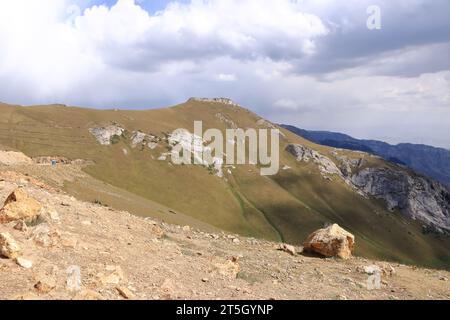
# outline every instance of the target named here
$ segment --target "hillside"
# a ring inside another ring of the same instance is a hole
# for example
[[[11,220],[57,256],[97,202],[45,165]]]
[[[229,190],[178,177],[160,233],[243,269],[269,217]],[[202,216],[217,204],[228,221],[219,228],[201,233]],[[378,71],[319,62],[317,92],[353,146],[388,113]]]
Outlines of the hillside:
[[[205,128],[269,128],[273,125],[246,109],[223,101],[192,100],[171,108],[138,111],[122,110],[99,110],[56,105],[27,107],[0,105],[0,144],[4,149],[19,150],[31,157],[47,156],[83,159],[89,162],[74,176],[59,182],[65,191],[84,201],[100,203],[144,217],[158,218],[167,222],[212,231],[222,230],[254,238],[299,244],[313,231],[328,223],[338,223],[358,237],[356,254],[364,257],[432,267],[450,268],[450,240],[447,233],[450,228],[449,212],[450,200],[448,188],[422,178],[403,168],[368,154],[335,149],[315,144],[283,129],[280,148],[280,172],[274,176],[261,176],[257,165],[246,165],[222,168],[223,177],[202,166],[173,166],[165,155],[170,149],[169,138],[172,131],[179,128],[186,128],[192,132],[194,120],[202,120]],[[52,186],[56,183],[49,174],[40,174],[41,178]],[[15,169],[28,174],[38,174],[29,170],[36,170],[26,166]],[[61,177],[67,175],[67,167],[57,167],[49,170],[60,170]],[[299,153],[299,149],[311,154],[311,162]],[[102,140],[101,135],[106,132],[107,140]]]
[[[372,140],[356,139],[350,136],[340,133],[324,131],[311,131],[298,128],[294,126],[286,125],[281,126],[300,136],[316,143],[332,147],[361,151],[377,155],[389,161],[405,165],[416,171],[439,181],[450,186],[450,151],[445,149],[419,144],[404,143],[393,145],[380,141]]]
[[[219,232],[208,232],[187,226],[176,226],[152,219],[139,217],[96,204],[81,201],[37,179],[37,176],[22,174],[10,168],[0,170],[0,207],[11,192],[20,188],[44,206],[40,217],[33,223],[26,225],[15,222],[0,225],[0,236],[7,234],[21,250],[21,255],[16,261],[2,257],[0,261],[0,299],[74,299],[78,300],[123,299],[305,299],[391,299],[450,299],[449,272],[427,269],[360,258],[353,258],[349,260],[328,259],[302,254],[300,247],[294,255],[279,250],[276,243]],[[77,165],[66,164],[67,175],[63,177],[59,172],[52,174],[52,166],[21,165],[20,169],[47,175],[55,183],[80,173]],[[369,268],[380,268],[382,275],[379,289],[369,290],[367,286]]]

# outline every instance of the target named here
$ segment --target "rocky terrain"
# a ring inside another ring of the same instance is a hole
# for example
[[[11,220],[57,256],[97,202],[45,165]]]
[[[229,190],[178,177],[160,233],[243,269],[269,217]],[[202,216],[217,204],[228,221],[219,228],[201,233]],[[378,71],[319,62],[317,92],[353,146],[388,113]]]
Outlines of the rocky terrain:
[[[409,174],[404,171],[396,170],[367,168],[352,176],[352,180],[353,184],[366,193],[379,199],[383,199],[390,210],[398,208],[408,216],[421,221],[431,229],[446,233],[450,233],[450,188],[441,184],[413,174]]]
[[[289,144],[285,149],[300,161],[308,162],[313,161],[317,166],[325,179],[335,174],[353,187],[363,196],[371,196],[384,201],[389,210],[400,209],[406,216],[424,223],[424,228],[443,233],[450,233],[450,188],[444,185],[413,173],[395,165],[387,166],[380,168],[361,168],[364,164],[364,157],[350,159],[350,158],[339,155],[337,148],[333,153],[334,161],[314,150],[298,144]]]
[[[0,204],[19,206],[27,213],[40,215],[25,223],[16,219],[0,224],[0,245],[2,256],[0,260],[0,299],[263,299],[450,299],[449,272],[419,268],[393,263],[381,262],[355,257],[344,260],[337,258],[324,258],[302,252],[302,248],[224,233],[212,233],[187,226],[171,225],[146,218],[141,218],[97,204],[82,202],[32,177],[3,168],[0,172]],[[368,287],[369,276],[375,270],[381,270],[381,282],[379,289]],[[358,246],[358,236],[354,240]]]
[[[283,125],[281,126],[304,138],[319,144],[338,148],[361,151],[380,156],[388,161],[394,162],[405,165],[418,172],[449,186],[450,186],[450,150],[442,148],[438,148],[427,145],[404,143],[393,145],[381,141],[373,140],[366,140],[356,139],[345,134],[325,131],[311,131],[305,130],[289,125]]]

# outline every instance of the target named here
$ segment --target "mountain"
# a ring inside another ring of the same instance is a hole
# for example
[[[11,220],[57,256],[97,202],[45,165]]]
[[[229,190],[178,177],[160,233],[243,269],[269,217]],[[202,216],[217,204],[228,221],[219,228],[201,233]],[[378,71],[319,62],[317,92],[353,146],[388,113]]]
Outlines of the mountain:
[[[23,152],[41,165],[36,168],[17,165],[14,169],[31,176],[37,176],[49,184],[85,201],[106,205],[114,209],[128,211],[137,216],[157,218],[169,223],[187,225],[204,230],[222,230],[245,236],[300,245],[310,233],[326,224],[337,223],[353,234],[357,238],[356,256],[434,267],[450,268],[450,192],[449,188],[403,167],[366,153],[341,150],[315,144],[271,123],[248,110],[226,99],[191,99],[187,102],[169,108],[145,110],[102,110],[56,105],[24,107],[4,104],[0,105],[0,149]],[[280,128],[280,171],[274,176],[261,176],[259,164],[202,166],[198,165],[174,165],[170,160],[170,151],[178,144],[183,143],[183,136],[175,133],[175,129],[184,128],[193,133],[194,121],[203,120],[203,129],[216,128],[223,132],[230,128]],[[69,167],[46,166],[53,161],[64,163],[81,163],[82,172],[72,172]]]
[[[416,171],[432,178],[445,184],[450,185],[450,151],[445,149],[419,144],[413,144],[405,143],[394,145],[379,141],[373,140],[366,140],[356,139],[345,134],[325,131],[310,131],[287,125],[281,125],[285,128],[298,135],[316,143],[327,146],[338,148],[361,151],[377,155],[389,161],[405,165]]]

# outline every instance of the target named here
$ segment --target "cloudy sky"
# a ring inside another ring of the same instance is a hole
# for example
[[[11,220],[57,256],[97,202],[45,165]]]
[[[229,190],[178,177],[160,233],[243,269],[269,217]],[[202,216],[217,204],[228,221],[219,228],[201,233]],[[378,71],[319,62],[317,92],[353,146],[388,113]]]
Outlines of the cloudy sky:
[[[104,108],[152,108],[177,104],[192,96],[213,97],[229,97],[272,121],[297,125],[304,128],[340,131],[361,138],[374,138],[394,142],[410,142],[423,143],[450,148],[450,0],[440,0],[188,0],[178,1],[148,0],[0,0],[0,101],[27,105],[32,104],[57,103]],[[366,26],[368,5],[378,5],[381,10],[381,30],[369,30]]]

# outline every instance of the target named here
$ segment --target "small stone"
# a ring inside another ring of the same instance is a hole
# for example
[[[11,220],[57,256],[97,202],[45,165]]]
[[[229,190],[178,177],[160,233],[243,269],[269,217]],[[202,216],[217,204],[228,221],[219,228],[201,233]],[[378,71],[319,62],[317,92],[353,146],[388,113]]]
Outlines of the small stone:
[[[151,233],[156,236],[157,240],[158,239],[162,238],[165,234],[163,229],[157,225],[152,225],[151,229]]]
[[[236,279],[238,274],[240,270],[240,267],[236,259],[234,257],[230,260],[225,261],[225,263],[216,263],[215,266],[216,267],[219,274],[220,275],[224,276],[230,279]]]
[[[55,209],[51,208],[47,208],[47,213],[51,220],[57,221],[61,220],[60,219],[58,212]]]
[[[235,238],[231,241],[235,244],[239,244],[240,242],[241,241],[237,238]]]
[[[443,276],[439,278],[441,279],[439,280],[447,282],[448,280],[448,278]]]
[[[396,272],[395,268],[391,267],[393,266],[389,264],[384,264],[381,269],[384,276],[393,276],[397,273]]]
[[[131,290],[125,287],[116,287],[116,289],[123,298],[128,299],[135,299],[135,295],[131,292]]]
[[[0,255],[10,259],[14,259],[18,257],[20,255],[21,251],[21,247],[20,247],[9,233],[0,233]]]
[[[205,283],[209,281],[209,279],[207,278],[203,278],[201,279],[203,283],[204,281]]]
[[[14,226],[13,228],[16,230],[24,232],[27,232],[28,230],[28,228],[26,224],[23,220],[19,220]]]
[[[278,250],[286,252],[292,255],[296,255],[296,250],[294,246],[286,244],[280,244],[277,249]]]
[[[61,241],[61,245],[68,248],[76,248],[76,247],[78,243],[78,239],[74,237],[70,237],[70,236],[68,237],[62,237]]]
[[[191,230],[189,226],[183,226],[182,229],[184,232],[189,232]]]
[[[104,285],[109,285],[113,284],[118,285],[124,278],[123,272],[120,266],[108,266],[107,265],[106,270],[110,273],[105,275],[104,273],[101,273],[97,275],[100,282]]]
[[[46,276],[42,276],[44,277],[40,277],[36,284],[34,285],[35,289],[42,293],[47,293],[54,289],[56,286],[56,282],[53,278]]]
[[[33,264],[32,261],[26,259],[21,257],[17,257],[15,260],[18,265],[26,269],[28,269],[32,268]]]
[[[51,230],[50,226],[46,223],[42,223],[37,226],[32,232],[32,238],[36,244],[37,244],[43,247],[49,247],[53,246],[57,243],[58,239],[60,236],[58,232],[54,230]]]

